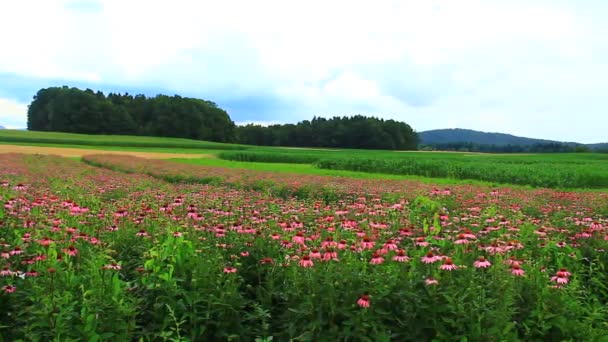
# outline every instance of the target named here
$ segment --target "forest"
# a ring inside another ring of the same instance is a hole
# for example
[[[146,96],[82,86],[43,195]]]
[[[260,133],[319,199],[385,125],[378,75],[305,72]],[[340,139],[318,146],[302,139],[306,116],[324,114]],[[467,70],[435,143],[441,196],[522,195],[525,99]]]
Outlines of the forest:
[[[38,91],[28,109],[28,130],[91,134],[157,136],[255,145],[309,147],[326,147],[413,150],[417,148],[418,138],[416,132],[406,123],[358,115],[354,116],[335,117],[328,119],[317,117],[294,124],[273,125],[268,127],[257,125],[236,126],[227,112],[211,101],[178,96],[158,95],[154,97],[114,93],[105,94],[91,89],[82,90],[64,86],[46,88]]]
[[[318,147],[370,149],[403,150],[417,150],[418,135],[408,124],[392,120],[387,120],[359,115],[351,116],[335,117],[328,119],[320,117],[315,117],[311,120],[305,120],[295,124],[289,124],[265,126],[251,124],[237,127],[236,131],[239,142],[245,144],[271,146]]]
[[[110,93],[106,96],[101,92],[88,89],[82,90],[65,86],[41,89],[35,96],[28,110],[28,130],[92,134],[133,135],[183,138],[221,142],[235,142],[235,125],[227,113],[213,102],[188,97],[159,95],[152,97],[141,95],[120,94]]]

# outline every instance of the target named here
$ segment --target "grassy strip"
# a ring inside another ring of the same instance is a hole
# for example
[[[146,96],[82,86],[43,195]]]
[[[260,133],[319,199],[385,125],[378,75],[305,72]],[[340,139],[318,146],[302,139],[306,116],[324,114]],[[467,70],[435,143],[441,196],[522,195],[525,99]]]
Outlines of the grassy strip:
[[[325,158],[316,162],[315,166],[323,169],[356,171],[405,175],[415,175],[429,177],[468,179],[510,184],[528,185],[537,187],[558,188],[608,188],[608,170],[604,163],[578,163],[534,162],[530,163],[502,162],[495,160],[481,161],[477,160],[465,161],[449,160],[451,161],[414,158],[403,158],[398,160],[349,158]]]
[[[20,143],[37,144],[41,143],[50,144],[73,145],[98,146],[109,147],[115,146],[126,147],[151,148],[172,148],[195,149],[232,150],[240,150],[248,148],[244,145],[230,144],[174,138],[147,137],[137,136],[90,135],[68,133],[46,132],[36,132],[12,130],[0,130],[0,141],[11,143]]]
[[[244,162],[280,163],[301,164],[311,164],[322,158],[322,155],[315,154],[293,153],[285,152],[285,153],[265,151],[229,151],[225,152],[218,153],[218,158],[226,160]]]

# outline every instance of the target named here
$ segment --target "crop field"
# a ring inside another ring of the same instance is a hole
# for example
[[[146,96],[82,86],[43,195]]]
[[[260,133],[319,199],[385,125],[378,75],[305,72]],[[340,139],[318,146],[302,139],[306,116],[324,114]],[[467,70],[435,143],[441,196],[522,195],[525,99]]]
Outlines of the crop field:
[[[161,159],[181,159],[176,161],[192,164],[273,171],[294,171],[301,174],[322,175],[341,175],[358,178],[362,177],[384,179],[424,179],[441,184],[467,182],[473,184],[483,183],[496,186],[505,184],[567,190],[590,189],[608,189],[608,154],[600,153],[494,154],[474,153],[324,149],[249,146],[170,138],[119,136],[105,136],[59,133],[0,130],[0,147],[8,145],[24,145],[41,147],[38,153],[66,155],[58,151],[50,152],[44,148],[69,148],[73,157],[97,153],[90,150],[116,151],[122,154],[138,156],[138,152],[165,154],[156,156]],[[3,151],[19,151],[4,147]],[[76,149],[89,150],[80,154]]]
[[[298,174],[144,159],[131,156],[101,154],[82,157],[82,161],[55,156],[4,154],[0,156],[0,256],[3,262],[0,272],[0,340],[11,341],[130,341],[390,341],[503,341],[508,340],[599,341],[608,329],[608,255],[608,194],[602,191],[586,192],[461,183],[439,186],[408,177],[359,178],[317,174]]]

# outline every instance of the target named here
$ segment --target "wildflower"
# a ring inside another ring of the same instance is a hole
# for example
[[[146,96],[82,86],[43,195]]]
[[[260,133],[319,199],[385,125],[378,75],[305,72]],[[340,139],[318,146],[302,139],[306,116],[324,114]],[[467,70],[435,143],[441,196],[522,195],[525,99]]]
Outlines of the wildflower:
[[[458,269],[458,266],[453,264],[453,262],[451,258],[447,258],[443,261],[445,262],[440,266],[440,270],[451,271]]]
[[[314,264],[309,255],[304,255],[299,262],[299,265],[302,267],[306,268],[314,266]]]
[[[433,278],[426,278],[425,281],[425,285],[430,286],[434,285],[438,285],[439,283],[439,281]]]
[[[1,270],[0,271],[0,276],[4,277],[5,276],[11,276],[15,274],[15,272],[11,271],[8,266],[6,266]]]
[[[512,263],[510,269],[511,267],[511,273],[516,276],[523,276],[525,275],[525,271],[522,269],[521,268],[519,262],[516,261]]]
[[[75,256],[77,255],[79,251],[72,245],[71,244],[68,248],[64,249],[63,250],[64,253],[71,256]]]
[[[410,258],[406,255],[405,250],[401,249],[399,249],[397,253],[397,255],[393,256],[392,260],[394,261],[401,262],[405,262],[409,260]]]
[[[323,254],[322,257],[323,261],[329,261],[333,260],[336,261],[340,260],[338,258],[337,252],[330,248],[327,248]]]
[[[311,259],[321,259],[322,257],[322,256],[319,250],[315,248],[316,249],[313,249],[309,255]]]
[[[305,244],[305,238],[303,234],[304,233],[299,232],[294,236],[293,236],[292,240],[294,243],[301,244]]]
[[[551,276],[551,281],[555,282],[559,285],[567,284],[569,281],[569,276],[572,274],[566,270],[568,269],[562,268],[556,273],[556,275],[552,277]]]
[[[15,286],[11,285],[7,285],[2,287],[2,290],[7,293],[11,293],[15,292],[17,288]]]
[[[361,295],[357,301],[357,305],[358,305],[363,308],[369,308],[370,304],[370,299],[369,295],[365,294],[363,295]]]
[[[370,262],[370,264],[382,264],[384,262],[384,258],[377,253],[374,253]]]
[[[368,237],[364,237],[362,242],[361,243],[361,247],[364,249],[372,249],[375,244],[375,242],[371,241]]]
[[[270,264],[274,263],[274,260],[272,258],[266,257],[264,258],[263,258],[258,262],[261,264]]]
[[[144,230],[142,229],[138,231],[135,235],[139,237],[146,237],[150,235]]]
[[[183,235],[183,233],[181,232],[174,232],[171,234],[175,237],[182,237]]]
[[[232,273],[236,273],[237,271],[237,269],[233,267],[227,266],[229,267],[224,267],[223,272],[227,274]]]
[[[384,244],[383,249],[390,250],[394,250],[398,249],[398,247],[394,240],[389,240]]]
[[[118,264],[114,262],[113,262],[110,264],[106,265],[102,267],[105,270],[109,270],[107,269],[114,270],[121,270],[121,266]]]
[[[489,261],[485,259],[486,258],[482,256],[477,260],[473,264],[475,268],[487,268],[491,266],[492,265]]]
[[[426,264],[429,264],[434,263],[442,259],[440,258],[442,257],[434,255],[433,253],[429,251],[425,256],[421,258],[421,261]]]

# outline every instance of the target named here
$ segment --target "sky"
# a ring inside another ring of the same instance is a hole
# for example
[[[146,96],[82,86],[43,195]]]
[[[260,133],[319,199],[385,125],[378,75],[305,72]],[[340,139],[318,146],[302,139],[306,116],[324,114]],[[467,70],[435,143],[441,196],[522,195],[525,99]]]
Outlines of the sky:
[[[4,0],[0,2],[0,127],[25,128],[27,106],[40,88],[66,85],[103,91],[190,96],[215,101],[238,123],[292,123],[318,116],[326,117],[361,114],[405,121],[417,131],[445,128],[464,128],[554,140],[593,143],[608,141],[608,11],[608,1],[512,0],[423,0],[375,1],[308,0],[206,1],[64,0]]]

